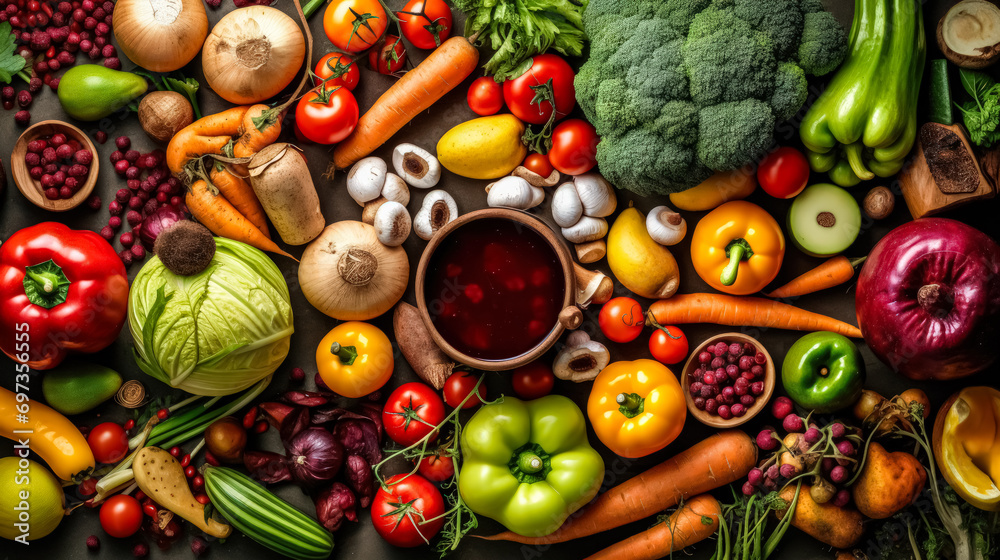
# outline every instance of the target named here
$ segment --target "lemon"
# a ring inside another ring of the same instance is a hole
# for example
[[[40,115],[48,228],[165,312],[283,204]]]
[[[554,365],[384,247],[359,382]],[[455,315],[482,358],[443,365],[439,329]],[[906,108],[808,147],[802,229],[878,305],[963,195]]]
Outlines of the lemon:
[[[450,171],[459,175],[474,179],[492,179],[502,177],[512,172],[524,159],[527,153],[527,149],[521,140],[525,127],[521,121],[512,115],[505,114],[478,118],[457,125],[443,135],[437,145],[437,156],[441,164]]]
[[[59,480],[44,466],[36,462],[16,457],[2,457],[0,461],[0,527],[0,537],[11,540],[22,536],[26,531],[14,525],[24,523],[27,527],[27,540],[37,540],[50,534],[59,524],[64,516],[65,496]],[[27,466],[22,469],[19,464],[22,460]]]
[[[617,280],[625,287],[636,294],[646,298],[654,299],[671,297],[677,290],[679,283],[679,273],[677,263],[671,252],[665,247],[656,243],[647,232],[644,215],[635,208],[628,208],[621,213],[610,229],[607,240],[607,258],[610,269]]]

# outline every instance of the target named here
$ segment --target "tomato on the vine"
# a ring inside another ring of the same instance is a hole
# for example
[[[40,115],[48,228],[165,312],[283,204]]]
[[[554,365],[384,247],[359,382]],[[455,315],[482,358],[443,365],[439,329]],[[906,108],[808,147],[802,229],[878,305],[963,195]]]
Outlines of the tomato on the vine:
[[[524,74],[503,83],[503,97],[512,114],[524,122],[534,124],[546,124],[552,115],[554,100],[556,121],[563,119],[572,111],[576,103],[573,81],[575,74],[569,64],[562,58],[554,54],[544,54],[533,57],[531,67]],[[548,88],[551,79],[551,92]]]
[[[521,165],[529,170],[543,177],[548,177],[554,169],[547,155],[536,153],[532,153],[527,156]]]
[[[456,371],[447,378],[443,391],[445,404],[453,408],[457,408],[475,388],[479,379],[475,376],[468,372],[462,371]],[[468,399],[463,407],[465,409],[471,408],[484,403],[486,396],[486,388],[484,383],[480,383],[477,391],[477,395]]]
[[[589,123],[581,119],[569,119],[558,124],[553,131],[551,140],[552,146],[548,153],[549,160],[554,168],[567,175],[580,175],[592,169],[597,164],[596,155],[597,145],[600,140],[594,127]]]
[[[423,457],[418,464],[418,472],[429,480],[437,482],[442,482],[451,479],[455,472],[455,468],[453,458],[447,455],[437,454]]]
[[[111,422],[104,422],[96,426],[89,432],[87,440],[95,459],[100,463],[116,463],[128,454],[128,436],[124,429],[118,424]]]
[[[411,382],[402,385],[390,394],[383,409],[382,418],[386,433],[395,442],[402,445],[412,445],[435,430],[436,426],[442,422],[445,416],[444,402],[430,386],[417,382]],[[431,442],[438,437],[436,433],[431,436]]]
[[[645,322],[645,317],[639,303],[634,299],[627,297],[617,297],[610,300],[603,305],[599,313],[599,325],[601,330],[608,339],[618,343],[627,343],[637,338],[642,332]]]
[[[400,38],[394,35],[387,35],[383,40],[379,41],[375,48],[369,51],[368,55],[369,67],[381,74],[388,75],[396,74],[402,70],[405,65],[406,59],[406,53],[405,48]]]
[[[357,63],[343,53],[334,52],[324,55],[318,62],[315,69],[315,85],[320,85],[324,80],[328,89],[338,86],[342,86],[353,92],[358,83],[360,75]]]
[[[424,545],[436,536],[444,524],[444,500],[439,490],[428,479],[416,474],[397,474],[387,479],[374,498],[371,508],[371,518],[375,529],[382,538],[392,545],[402,547],[414,547]]]
[[[345,87],[326,88],[321,86],[318,90],[308,91],[298,102],[295,113],[296,125],[301,133],[311,141],[322,144],[334,144],[344,139],[354,130],[359,118],[359,107],[353,94]]]
[[[453,22],[451,8],[442,0],[410,0],[401,11],[395,13],[399,18],[403,36],[416,47],[422,49],[432,49],[438,46],[449,37]]]
[[[657,361],[669,365],[680,363],[688,355],[689,344],[685,334],[678,327],[672,326],[656,326],[654,331],[649,340],[649,350],[651,354]]]
[[[810,169],[807,159],[800,151],[792,147],[785,146],[779,148],[765,157],[758,168],[757,173],[758,181],[763,190],[773,197],[784,199],[793,198],[803,191],[809,181]]]
[[[101,507],[99,514],[100,524],[107,534],[116,538],[126,538],[132,536],[140,529],[143,519],[143,514],[141,505],[133,496],[118,494],[107,499]]]
[[[468,91],[467,98],[468,104],[471,110],[478,115],[483,116],[488,116],[496,114],[502,109],[504,104],[501,86],[491,77],[487,76],[482,76],[473,81]]]
[[[350,53],[357,53],[372,47],[384,33],[388,24],[388,18],[379,0],[331,0],[324,14],[323,25],[325,33],[331,42],[340,50]]]
[[[512,373],[512,383],[514,392],[521,398],[527,400],[539,398],[549,394],[553,388],[555,380],[551,367],[540,361],[536,361],[515,369]]]

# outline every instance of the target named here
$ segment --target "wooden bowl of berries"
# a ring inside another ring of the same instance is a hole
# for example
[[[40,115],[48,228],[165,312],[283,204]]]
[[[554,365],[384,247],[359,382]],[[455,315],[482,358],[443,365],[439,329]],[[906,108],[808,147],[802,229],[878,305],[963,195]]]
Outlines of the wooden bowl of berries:
[[[60,212],[75,208],[88,198],[97,182],[99,164],[95,146],[83,131],[69,123],[53,120],[47,120],[35,124],[26,129],[17,141],[11,156],[11,172],[18,189],[30,202],[43,209]]]
[[[708,339],[694,349],[682,370],[681,382],[690,414],[705,425],[720,428],[731,428],[744,424],[765,408],[773,392],[776,380],[775,367],[772,359],[765,348],[755,338],[739,333],[724,333]]]

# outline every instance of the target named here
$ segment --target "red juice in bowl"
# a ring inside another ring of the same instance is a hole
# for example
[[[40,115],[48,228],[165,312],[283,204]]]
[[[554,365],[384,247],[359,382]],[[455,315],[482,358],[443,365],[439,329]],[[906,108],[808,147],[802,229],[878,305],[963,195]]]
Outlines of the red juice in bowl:
[[[441,242],[428,263],[424,293],[430,318],[439,334],[460,353],[481,360],[505,360],[517,357],[531,350],[544,340],[556,326],[565,295],[564,279],[561,264],[555,251],[543,237],[531,227],[503,218],[485,218],[470,222],[453,231]]]

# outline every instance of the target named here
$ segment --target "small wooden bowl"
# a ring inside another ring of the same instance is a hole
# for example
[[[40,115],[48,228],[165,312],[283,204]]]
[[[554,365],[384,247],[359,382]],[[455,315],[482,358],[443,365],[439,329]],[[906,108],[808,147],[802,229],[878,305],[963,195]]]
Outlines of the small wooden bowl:
[[[776,380],[776,376],[774,362],[764,346],[752,337],[739,333],[732,332],[714,336],[703,342],[692,351],[682,370],[681,384],[684,391],[687,407],[691,415],[705,425],[720,428],[732,428],[743,424],[749,421],[764,409],[772,396]],[[721,341],[736,342],[741,344],[750,343],[767,357],[767,361],[764,374],[765,390],[757,399],[754,405],[748,409],[742,417],[733,417],[727,420],[699,409],[694,405],[693,398],[689,390],[690,382],[690,374],[699,367],[697,356],[708,347],[716,344]]]
[[[15,183],[22,194],[35,205],[46,210],[58,212],[67,211],[79,205],[87,199],[95,187],[98,178],[99,160],[97,150],[87,135],[77,127],[61,121],[47,120],[34,124],[24,131],[17,141],[11,156],[11,172]],[[69,139],[75,139],[83,149],[88,149],[94,155],[82,187],[69,199],[50,200],[46,197],[39,181],[32,179],[24,160],[29,141],[53,135],[61,132]]]

